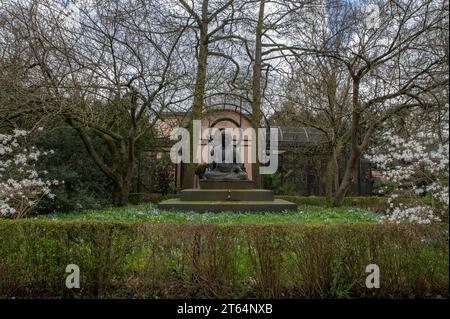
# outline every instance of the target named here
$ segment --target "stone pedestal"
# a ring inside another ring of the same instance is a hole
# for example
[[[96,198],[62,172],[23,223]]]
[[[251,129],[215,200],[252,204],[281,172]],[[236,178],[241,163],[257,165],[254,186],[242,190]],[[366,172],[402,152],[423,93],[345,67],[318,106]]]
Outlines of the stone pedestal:
[[[181,191],[179,199],[171,199],[163,201],[158,204],[159,208],[167,210],[207,212],[223,212],[227,211],[238,212],[251,212],[264,211],[279,212],[287,210],[290,211],[297,209],[297,204],[280,199],[274,199],[273,191],[261,189],[254,189],[254,182],[247,180],[200,180],[200,189],[186,189]]]
[[[250,180],[229,180],[215,179],[213,180],[200,180],[199,185],[200,183],[200,189],[220,189],[224,190],[231,189],[253,189],[254,187],[254,181]]]

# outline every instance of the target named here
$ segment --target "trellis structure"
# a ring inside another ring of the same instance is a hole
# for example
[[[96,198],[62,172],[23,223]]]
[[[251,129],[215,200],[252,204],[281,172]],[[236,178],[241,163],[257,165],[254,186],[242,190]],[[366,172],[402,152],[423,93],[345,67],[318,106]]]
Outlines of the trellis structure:
[[[279,162],[279,169],[282,183],[291,183],[296,192],[300,195],[325,195],[325,179],[326,167],[330,156],[330,152],[325,137],[325,133],[319,129],[308,127],[278,127],[278,134],[280,155]],[[357,179],[350,189],[350,194],[362,196],[368,196],[372,194],[372,182],[371,167],[369,162],[363,159],[358,161]],[[344,149],[338,161],[339,165],[338,169],[334,178],[333,187],[334,191],[345,172],[349,150],[347,145]]]

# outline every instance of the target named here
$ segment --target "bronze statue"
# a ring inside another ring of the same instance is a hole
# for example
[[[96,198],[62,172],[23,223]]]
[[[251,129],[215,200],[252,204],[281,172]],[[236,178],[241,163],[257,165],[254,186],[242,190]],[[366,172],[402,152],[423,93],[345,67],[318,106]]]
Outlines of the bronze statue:
[[[248,176],[243,163],[237,163],[237,157],[240,155],[237,150],[235,145],[232,145],[233,149],[233,163],[225,163],[225,149],[230,146],[231,138],[226,138],[226,134],[225,131],[221,131],[221,143],[215,145],[211,151],[210,155],[213,157],[217,156],[217,152],[220,152],[221,156],[221,162],[212,161],[208,166],[207,172],[203,174],[206,179],[236,180],[248,180]]]

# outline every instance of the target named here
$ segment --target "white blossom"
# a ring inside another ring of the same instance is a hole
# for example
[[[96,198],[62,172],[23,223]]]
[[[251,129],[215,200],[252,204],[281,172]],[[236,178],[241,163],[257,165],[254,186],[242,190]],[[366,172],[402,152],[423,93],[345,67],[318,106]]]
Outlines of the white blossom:
[[[39,173],[35,167],[36,163],[43,154],[36,147],[26,148],[22,148],[19,141],[28,135],[27,131],[15,129],[12,134],[0,134],[0,173],[0,206],[0,216],[18,218],[23,217],[39,204],[40,200],[44,197],[52,199],[56,196],[51,191],[50,186],[59,184],[60,182],[56,180],[48,181],[42,179],[39,175],[46,172]],[[49,152],[53,155],[53,150]]]
[[[435,132],[436,128],[424,126],[418,128],[415,133],[409,134],[405,137],[400,136],[391,130],[387,130],[381,137],[382,143],[378,146],[372,148],[366,157],[381,173],[383,179],[395,183],[396,187],[388,196],[388,208],[382,222],[398,223],[403,222],[422,224],[427,224],[440,221],[433,210],[437,205],[425,203],[427,196],[434,203],[439,203],[439,209],[443,212],[448,211],[449,205],[448,183],[449,173],[449,113],[444,114],[440,128],[440,137]],[[386,194],[386,189],[382,189],[381,193]]]

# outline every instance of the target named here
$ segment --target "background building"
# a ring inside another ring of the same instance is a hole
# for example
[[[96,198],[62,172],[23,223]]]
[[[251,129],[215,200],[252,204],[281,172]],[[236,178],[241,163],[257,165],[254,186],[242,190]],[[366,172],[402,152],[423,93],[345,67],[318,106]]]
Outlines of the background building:
[[[289,185],[290,192],[300,195],[324,195],[326,166],[329,151],[323,137],[323,133],[317,129],[304,127],[288,127],[276,126],[278,131],[279,147],[279,165],[277,177],[281,186]],[[183,164],[171,164],[168,153],[174,142],[169,140],[170,130],[177,126],[186,127],[188,122],[187,112],[172,112],[164,115],[157,124],[157,136],[153,147],[143,152],[139,159],[136,186],[135,192],[161,192],[161,188],[171,193],[183,188],[182,182]],[[251,127],[251,114],[237,106],[231,105],[221,105],[210,108],[205,113],[201,123],[202,130],[209,128],[216,128],[220,129],[240,127],[244,130]],[[372,179],[370,163],[361,159],[358,164],[357,179],[349,192],[354,195],[372,195]],[[347,147],[342,153],[339,161],[339,168],[335,175],[334,189],[344,173],[348,152]],[[248,161],[248,138],[244,135],[244,165],[250,179],[252,178],[251,165]],[[208,147],[207,140],[202,139],[202,148]],[[195,186],[199,185],[198,176],[195,176]],[[163,187],[164,182],[171,184]],[[267,177],[263,177],[263,183]]]

